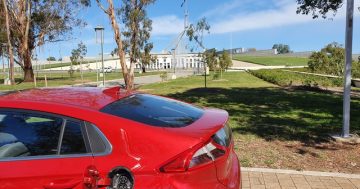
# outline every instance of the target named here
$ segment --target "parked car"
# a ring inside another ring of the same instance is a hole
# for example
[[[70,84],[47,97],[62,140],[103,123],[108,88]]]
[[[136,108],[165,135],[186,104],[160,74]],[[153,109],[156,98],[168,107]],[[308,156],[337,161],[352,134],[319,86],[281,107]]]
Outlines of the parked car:
[[[240,185],[240,168],[238,158],[234,151],[234,145],[230,128],[227,124],[229,114],[223,110],[207,108],[202,108],[172,99],[138,92],[125,92],[119,87],[106,89],[94,88],[75,88],[57,88],[33,89],[0,95],[0,189],[67,189],[71,188],[80,189],[100,188],[117,189],[167,188],[180,189],[238,189]]]
[[[113,70],[111,66],[107,66],[109,67],[104,67],[104,69],[100,68],[99,72],[102,73],[111,73]]]

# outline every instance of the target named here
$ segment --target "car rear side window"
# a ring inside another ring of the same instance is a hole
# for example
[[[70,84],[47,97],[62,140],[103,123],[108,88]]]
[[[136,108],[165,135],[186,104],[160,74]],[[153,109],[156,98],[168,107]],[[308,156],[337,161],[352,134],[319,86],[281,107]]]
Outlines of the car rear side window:
[[[83,128],[81,122],[70,121],[68,120],[67,119],[66,124],[64,130],[61,146],[60,154],[80,154],[87,153],[86,147],[83,135]]]
[[[87,123],[87,127],[86,127],[89,140],[91,148],[91,150],[95,156],[96,155],[107,154],[111,152],[112,148],[111,144],[110,143],[102,132],[94,125],[90,123]]]
[[[162,97],[146,94],[135,94],[128,97],[119,100],[108,105],[104,107],[101,111],[102,112],[139,122],[150,125],[154,126],[165,127],[183,127],[191,124],[197,120],[202,116],[204,111],[200,108],[196,107],[192,105]]]

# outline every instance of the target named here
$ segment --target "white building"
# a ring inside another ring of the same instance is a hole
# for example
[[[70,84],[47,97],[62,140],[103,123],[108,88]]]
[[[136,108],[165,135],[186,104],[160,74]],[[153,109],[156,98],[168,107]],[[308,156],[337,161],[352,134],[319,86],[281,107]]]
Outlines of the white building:
[[[174,65],[178,69],[190,69],[203,68],[202,57],[200,57],[198,53],[192,53],[177,55],[174,60],[173,55],[164,53],[159,53],[157,54],[151,54],[157,57],[156,62],[145,65],[145,68],[151,70],[159,70],[174,69]],[[89,70],[93,70],[100,69],[102,65],[101,60],[92,57],[88,59],[87,56],[84,60],[82,65],[74,65],[72,69],[78,70],[76,69]],[[110,67],[113,69],[121,69],[119,57],[115,56],[114,57],[106,56],[104,62],[104,67]],[[51,70],[69,70],[71,66],[65,66],[63,67],[51,68]],[[130,58],[127,54],[126,59],[126,63],[129,68],[130,65]],[[141,62],[135,64],[135,69],[141,69]],[[59,63],[58,61],[54,63]],[[48,62],[48,64],[52,62]],[[62,62],[65,63],[65,61]]]
[[[203,68],[202,57],[197,53],[187,53],[189,54],[185,54],[177,55],[175,59],[174,59],[173,55],[169,54],[152,54],[152,55],[157,57],[156,62],[144,66],[148,69],[173,69],[175,65],[175,67],[181,69],[202,68]],[[141,63],[137,63],[135,68],[141,68]],[[129,59],[127,57],[127,63],[129,66],[130,62]]]

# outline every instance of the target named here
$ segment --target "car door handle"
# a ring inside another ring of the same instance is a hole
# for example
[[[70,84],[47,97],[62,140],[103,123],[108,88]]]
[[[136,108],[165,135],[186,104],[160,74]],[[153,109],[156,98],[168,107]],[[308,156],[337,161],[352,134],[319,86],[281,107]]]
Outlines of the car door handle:
[[[65,183],[56,183],[52,182],[44,186],[45,189],[71,189],[78,185],[81,181],[75,180],[70,181]]]

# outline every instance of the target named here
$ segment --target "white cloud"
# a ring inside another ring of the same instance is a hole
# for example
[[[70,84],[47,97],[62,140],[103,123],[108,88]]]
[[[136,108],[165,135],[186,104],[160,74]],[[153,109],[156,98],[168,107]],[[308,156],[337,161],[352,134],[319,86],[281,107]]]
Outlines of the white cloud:
[[[85,45],[89,46],[96,45],[100,45],[100,41],[96,41],[95,35],[94,38],[91,38],[83,40],[82,41]],[[105,43],[103,44],[115,44],[115,41],[113,37],[112,36],[110,37],[105,37],[103,42]],[[99,38],[98,40],[100,40]]]
[[[166,15],[168,16],[163,16],[152,18],[153,23],[152,26],[153,27],[152,34],[153,36],[164,35],[171,35],[180,33],[183,30],[184,24],[183,20],[174,15]]]
[[[232,10],[237,9],[237,8],[242,6],[243,5],[253,1],[254,0],[245,0],[241,1],[237,0],[232,0],[234,1],[227,2],[212,9],[207,11],[200,16],[203,17],[210,17],[222,15],[227,13]]]
[[[316,20],[312,19],[312,15],[300,15],[296,14],[296,10],[297,6],[296,2],[292,1],[285,0],[281,0],[281,3],[276,4],[279,6],[277,9],[265,10],[254,12],[249,14],[239,13],[233,15],[229,17],[210,23],[212,27],[211,29],[211,33],[217,34],[250,30],[259,29],[264,29],[268,28],[279,27],[309,22],[323,22],[329,20],[324,20],[320,18]],[[345,17],[345,13],[344,8],[341,8],[334,19],[340,19]]]

